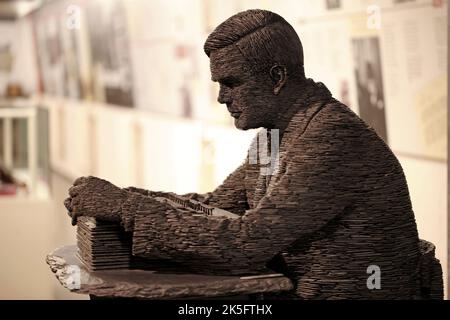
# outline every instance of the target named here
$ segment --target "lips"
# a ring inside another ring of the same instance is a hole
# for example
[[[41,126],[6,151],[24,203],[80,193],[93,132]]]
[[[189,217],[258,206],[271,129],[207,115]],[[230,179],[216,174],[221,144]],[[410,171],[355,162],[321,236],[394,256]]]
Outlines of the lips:
[[[227,105],[227,110],[228,110],[232,117],[237,118],[242,114],[242,111],[230,109],[232,108],[232,104],[230,103],[225,104]]]

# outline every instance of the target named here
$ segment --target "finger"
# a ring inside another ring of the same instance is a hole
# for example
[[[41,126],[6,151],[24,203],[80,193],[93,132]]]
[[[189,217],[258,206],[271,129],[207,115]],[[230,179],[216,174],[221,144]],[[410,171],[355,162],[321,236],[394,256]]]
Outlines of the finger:
[[[69,196],[66,200],[65,198],[64,205],[70,213],[71,211],[72,213],[73,208],[72,207],[72,198],[70,197]]]
[[[81,177],[80,177],[75,180],[73,184],[74,186],[84,183],[87,179],[87,177],[83,177],[85,176]]]
[[[75,226],[77,223],[77,215],[74,213],[72,217],[72,221],[71,222],[72,226]]]
[[[71,207],[72,211],[71,212],[72,222],[71,222],[74,227],[77,223],[77,221],[78,217],[82,216],[82,215],[80,211],[80,207],[79,205],[80,199],[77,198],[73,198],[71,201]]]
[[[69,195],[72,197],[74,197],[78,195],[82,189],[83,187],[82,183],[81,185],[79,185],[75,186],[75,185],[69,188]]]
[[[71,207],[72,211],[71,212],[71,218],[72,218],[71,222],[72,226],[75,226],[77,224],[78,212],[76,204],[76,199],[71,199]]]

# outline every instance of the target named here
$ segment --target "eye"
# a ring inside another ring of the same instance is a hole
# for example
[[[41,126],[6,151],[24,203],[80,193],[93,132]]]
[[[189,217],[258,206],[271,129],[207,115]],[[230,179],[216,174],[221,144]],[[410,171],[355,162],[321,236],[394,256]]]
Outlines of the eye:
[[[234,87],[234,83],[230,81],[222,81],[220,84],[224,86],[232,89]]]
[[[240,85],[240,82],[238,80],[234,79],[222,79],[224,80],[220,81],[220,84],[225,86],[231,89],[232,89]]]

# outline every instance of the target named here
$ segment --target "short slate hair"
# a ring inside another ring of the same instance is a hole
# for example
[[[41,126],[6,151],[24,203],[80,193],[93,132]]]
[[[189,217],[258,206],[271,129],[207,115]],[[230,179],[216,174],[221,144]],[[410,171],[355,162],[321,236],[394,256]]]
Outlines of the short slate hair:
[[[212,51],[218,50],[234,44],[251,65],[252,69],[259,71],[268,71],[275,64],[284,65],[291,76],[299,76],[304,79],[303,58],[303,50],[301,42],[293,27],[283,18],[277,14],[269,11],[253,9],[241,12],[232,16],[218,26],[208,37],[204,45],[204,51],[209,57]]]

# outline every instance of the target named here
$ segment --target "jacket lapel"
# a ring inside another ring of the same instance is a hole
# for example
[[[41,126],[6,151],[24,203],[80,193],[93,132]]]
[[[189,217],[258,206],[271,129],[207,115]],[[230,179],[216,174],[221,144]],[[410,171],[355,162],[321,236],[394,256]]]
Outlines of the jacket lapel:
[[[293,117],[286,128],[281,139],[279,150],[279,164],[278,169],[273,175],[270,180],[270,182],[267,186],[266,192],[282,177],[286,170],[287,165],[289,162],[288,152],[292,149],[292,146],[294,142],[301,138],[309,123],[320,110],[324,107],[325,103],[323,102],[317,102],[305,108],[300,109]]]
[[[301,136],[316,113],[320,111],[327,103],[323,101],[313,103],[307,107],[303,107],[292,117],[283,133],[277,149],[279,153],[276,157],[271,155],[272,160],[277,159],[279,164],[271,164],[277,168],[272,175],[263,174],[262,168],[265,168],[260,164],[247,164],[247,178],[251,181],[248,181],[252,190],[248,190],[247,195],[249,203],[252,203],[252,208],[255,208],[259,202],[280,178],[285,173],[287,165],[289,162],[288,152],[292,149],[292,145],[297,139],[301,139]],[[251,148],[257,148],[258,141],[255,137]],[[270,145],[267,150],[271,150]]]

